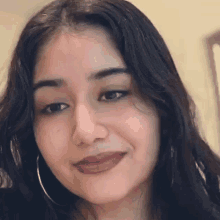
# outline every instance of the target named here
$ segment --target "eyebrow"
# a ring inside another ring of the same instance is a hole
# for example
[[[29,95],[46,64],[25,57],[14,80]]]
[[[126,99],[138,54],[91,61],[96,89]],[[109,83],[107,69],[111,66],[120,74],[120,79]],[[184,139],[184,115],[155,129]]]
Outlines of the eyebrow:
[[[108,77],[114,75],[125,74],[130,75],[130,70],[129,72],[128,68],[107,68],[109,69],[104,69],[90,75],[87,79],[89,81],[100,80],[106,77]],[[61,79],[50,79],[48,80],[41,80],[35,84],[34,85],[33,89],[35,93],[38,89],[45,87],[55,87],[59,88],[63,86],[65,84],[65,80]]]

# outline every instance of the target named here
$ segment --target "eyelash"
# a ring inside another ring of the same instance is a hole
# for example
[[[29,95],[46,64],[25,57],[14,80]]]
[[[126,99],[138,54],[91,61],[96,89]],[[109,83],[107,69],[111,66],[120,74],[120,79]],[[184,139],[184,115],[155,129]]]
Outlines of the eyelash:
[[[106,102],[113,102],[117,101],[126,96],[130,94],[130,91],[126,90],[112,90],[110,91],[109,91],[101,93],[100,97],[101,96],[102,97],[104,95],[114,93],[115,94],[119,93],[123,94],[119,97],[115,99],[111,99],[114,101],[103,101]],[[98,101],[101,101],[99,97]]]
[[[58,112],[62,111],[69,107],[67,104],[63,103],[53,103],[51,104],[46,106],[41,112],[44,114],[54,114]],[[101,93],[100,97],[103,97],[103,95],[112,94],[112,93],[115,94],[120,93],[121,95],[115,99],[116,98],[112,99],[110,100],[112,101],[107,101],[101,100],[101,98],[98,99],[98,101],[103,101],[107,103],[114,102],[115,102],[129,95],[130,93],[130,91],[126,90],[111,90],[113,91],[109,91]],[[59,105],[59,110],[58,110],[54,112],[50,110],[50,112],[48,112],[48,109],[52,107],[56,107],[56,109]],[[64,108],[60,110],[60,108],[63,106],[67,106],[65,107]]]

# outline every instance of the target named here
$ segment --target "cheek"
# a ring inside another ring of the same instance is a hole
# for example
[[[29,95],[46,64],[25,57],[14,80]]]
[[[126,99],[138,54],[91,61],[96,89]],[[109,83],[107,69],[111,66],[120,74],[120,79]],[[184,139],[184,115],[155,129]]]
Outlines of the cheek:
[[[148,113],[144,114],[140,113],[140,111],[135,109],[131,109],[130,111],[125,112],[121,118],[118,118],[119,123],[118,124],[123,132],[129,139],[133,139],[134,142],[140,144],[142,141],[142,144],[152,145],[159,145],[160,137],[160,122],[159,118],[154,112],[150,112],[148,108]]]
[[[132,142],[134,143],[134,152],[133,156],[134,166],[134,168],[136,164],[137,169],[133,172],[135,172],[139,171],[140,175],[137,174],[143,181],[150,178],[150,177],[157,162],[159,153],[160,145],[160,122],[157,116],[151,116],[147,116],[146,117],[142,116],[131,118],[127,121],[132,125],[133,125],[134,129],[133,129],[135,133],[132,138]]]
[[[69,137],[70,137],[70,133],[69,124],[64,120],[53,120],[52,122],[49,120],[41,119],[43,120],[37,120],[34,127],[34,132],[36,141],[39,149],[43,156],[46,160],[51,160],[52,157],[54,161],[55,162],[61,158],[62,158],[62,156],[67,154]]]
[[[155,112],[151,112],[149,111],[145,114],[140,113],[140,111],[131,111],[124,116],[124,123],[120,123],[126,126],[120,128],[124,129],[124,133],[128,142],[132,145],[133,151],[132,155],[134,163],[134,165],[137,164],[145,170],[152,170],[157,160],[159,152],[160,144],[160,122],[159,118]]]
[[[144,125],[141,117],[137,117],[137,116],[135,117],[131,117],[126,120],[125,123],[131,130],[133,132],[137,135],[140,134],[138,135],[142,134],[143,130],[145,125]]]
[[[140,140],[141,141],[145,140],[150,143],[149,144],[153,141],[154,142],[155,140],[159,141],[159,136],[160,138],[159,131],[160,133],[159,124],[159,119],[155,116],[137,116],[135,117],[130,117],[130,118],[126,120],[126,125],[129,127],[135,138]]]
[[[148,117],[141,116],[137,116],[135,117],[131,117],[125,121],[127,125],[130,129],[131,136],[136,144],[134,145],[139,146],[141,146],[147,149],[147,151],[151,152],[152,153],[159,149],[158,148],[160,144],[160,125],[159,120],[157,117],[153,116],[146,116]]]

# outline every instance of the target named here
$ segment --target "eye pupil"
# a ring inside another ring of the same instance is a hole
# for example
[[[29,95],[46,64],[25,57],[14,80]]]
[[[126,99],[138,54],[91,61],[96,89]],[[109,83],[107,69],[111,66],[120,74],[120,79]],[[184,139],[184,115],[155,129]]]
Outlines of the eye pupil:
[[[129,93],[129,91],[120,90],[114,91],[116,90],[111,90],[113,91],[104,92],[101,97],[102,97],[101,100],[107,102],[112,102],[116,101],[115,102],[128,95]]]
[[[107,94],[105,95],[107,99],[114,99],[116,96],[116,92],[107,92],[109,93],[105,93]]]
[[[54,104],[50,106],[50,110],[51,112],[58,111],[61,109],[61,105],[59,104]]]

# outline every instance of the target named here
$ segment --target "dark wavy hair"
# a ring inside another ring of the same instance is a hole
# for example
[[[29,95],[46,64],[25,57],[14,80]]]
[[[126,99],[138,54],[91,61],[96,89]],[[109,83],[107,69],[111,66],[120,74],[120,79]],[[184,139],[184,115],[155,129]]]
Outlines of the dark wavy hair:
[[[39,152],[33,133],[34,110],[33,91],[33,74],[36,63],[42,49],[55,35],[60,33],[64,30],[74,31],[81,25],[99,27],[106,29],[114,41],[132,75],[133,80],[137,85],[139,92],[144,100],[151,100],[157,108],[161,121],[161,143],[158,161],[153,173],[153,184],[151,206],[152,216],[162,220],[184,220],[188,219],[213,220],[220,219],[220,196],[219,187],[220,159],[210,148],[200,135],[197,127],[195,113],[195,104],[187,92],[180,78],[168,49],[163,39],[148,18],[132,4],[123,0],[55,0],[31,18],[21,34],[13,55],[9,70],[7,86],[0,103],[0,159],[1,167],[0,178],[2,187],[0,191],[0,220],[48,219],[70,219],[70,209],[74,208],[74,220],[80,212],[76,204],[81,199],[77,196],[72,194],[62,187],[44,164],[44,175],[48,179],[48,189],[55,199],[66,201],[66,205],[60,206],[54,204],[46,197],[39,184],[36,169],[36,159]],[[76,205],[70,208],[70,202]]]

